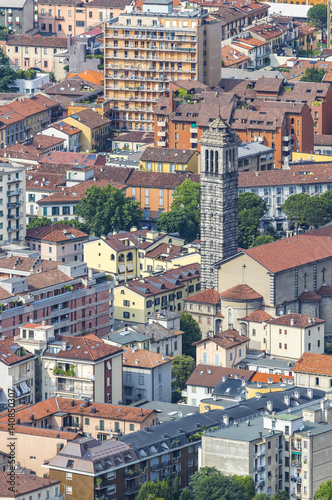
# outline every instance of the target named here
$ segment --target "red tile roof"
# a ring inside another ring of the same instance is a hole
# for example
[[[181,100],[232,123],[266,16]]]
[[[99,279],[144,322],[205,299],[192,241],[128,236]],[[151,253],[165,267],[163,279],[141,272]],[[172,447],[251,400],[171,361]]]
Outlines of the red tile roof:
[[[47,149],[60,144],[64,144],[65,138],[60,138],[52,136],[42,134],[38,134],[33,138],[32,145],[38,150],[42,150]]]
[[[321,296],[327,296],[332,295],[332,286],[324,284],[319,289],[317,293]]]
[[[17,351],[22,352],[22,348],[19,344],[15,343],[11,337],[6,339],[0,339],[0,362],[4,363],[5,365],[10,366],[23,361],[34,358],[34,354],[30,353],[25,354],[21,356],[16,354]]]
[[[206,343],[213,342],[217,344],[224,349],[229,349],[247,342],[251,339],[246,336],[242,335],[241,336],[237,330],[228,330],[223,332],[222,332],[213,337],[209,337],[202,339],[199,341],[194,343],[193,345],[197,345],[202,343]]]
[[[299,300],[305,302],[317,301],[321,299],[320,295],[316,294],[315,292],[309,291],[305,291],[300,295]]]
[[[242,251],[247,255],[259,263],[271,272],[276,273],[312,262],[330,258],[332,254],[332,226],[327,226],[320,229],[315,230],[295,236],[270,243]]]
[[[60,480],[56,480],[47,478],[42,478],[35,475],[25,474],[16,472],[13,487],[14,491],[10,490],[8,481],[9,477],[8,472],[4,472],[0,471],[0,498],[17,498],[39,490],[44,490],[45,495],[45,488],[53,486],[60,484]]]
[[[187,297],[184,301],[203,303],[212,304],[217,304],[219,303],[221,299],[220,295],[216,290],[211,288],[211,289],[204,290],[192,295]]]
[[[246,284],[240,284],[220,293],[220,295],[223,299],[239,301],[254,300],[262,298],[262,296]]]
[[[294,313],[290,313],[283,316],[280,316],[266,321],[271,324],[281,325],[288,326],[292,326],[300,328],[304,328],[311,327],[318,324],[325,323],[325,320],[305,315],[301,314]]]
[[[132,367],[139,369],[143,368],[152,369],[156,367],[170,362],[174,358],[167,356],[163,356],[162,354],[156,353],[142,349],[132,350],[134,349],[125,349],[123,355],[123,367]]]
[[[108,418],[123,421],[131,421],[139,423],[144,422],[150,415],[154,413],[154,410],[144,409],[128,406],[113,405],[109,403],[102,403],[90,401],[89,406],[81,406],[82,400],[76,400],[71,398],[57,397],[56,401],[54,397],[31,405],[24,405],[19,408],[15,408],[15,414],[16,418],[20,418],[21,423],[25,421],[30,421],[30,415],[34,414],[34,422],[46,418],[59,411],[65,412],[74,415],[82,415],[98,418]],[[8,422],[8,413],[7,411],[0,414],[0,422]],[[95,413],[91,412],[92,407],[95,408]]]
[[[93,186],[104,187],[110,184],[111,182],[103,180],[97,181],[93,180],[89,180],[80,183],[71,187],[61,189],[61,191],[54,193],[47,197],[40,199],[37,203],[41,205],[62,202],[79,202],[85,195],[87,190]],[[111,183],[116,187],[120,184],[117,183]]]
[[[274,374],[268,373],[256,372],[253,376],[251,380],[253,382],[257,382],[268,383],[268,379],[272,379],[273,383],[277,383],[282,382],[289,379],[294,380],[294,376],[288,376],[281,374]]]
[[[31,35],[33,36],[23,35],[9,35],[6,44],[9,45],[20,46],[27,47],[25,46],[38,47],[50,47],[54,48],[67,49],[67,40],[65,37],[49,36]]]
[[[73,440],[76,438],[81,436],[81,434],[73,432],[68,432],[49,429],[44,428],[32,427],[33,426],[15,424],[15,434],[27,434],[58,439]],[[0,422],[0,431],[8,432],[8,422]]]
[[[95,335],[90,334],[85,336],[58,336],[57,339],[67,343],[66,350],[61,350],[57,353],[53,353],[49,352],[49,349],[45,351],[43,355],[49,357],[61,359],[60,358],[96,361],[122,352],[122,348],[117,347],[106,344]]]
[[[76,166],[80,165],[89,166],[93,166],[97,164],[100,164],[100,160],[103,159],[102,163],[105,164],[105,159],[97,154],[84,153],[66,152],[53,151],[44,156],[40,161],[42,163],[50,163],[69,164],[73,166],[76,164]]]
[[[292,368],[292,371],[296,372],[332,376],[332,356],[323,354],[317,354],[305,352],[299,359]]]
[[[71,226],[64,224],[53,224],[55,225],[44,226],[37,228],[27,229],[26,236],[27,239],[42,240],[53,242],[64,242],[71,241],[82,238],[88,238],[87,234],[80,230]]]
[[[251,380],[255,373],[254,371],[217,366],[207,365],[197,365],[194,371],[189,378],[186,383],[188,385],[204,387],[214,387],[221,381],[223,376],[227,376],[229,378],[234,378],[238,377],[240,379]]]
[[[273,318],[271,315],[264,311],[259,309],[250,314],[243,318],[241,318],[241,320],[254,322],[261,323],[268,320]]]

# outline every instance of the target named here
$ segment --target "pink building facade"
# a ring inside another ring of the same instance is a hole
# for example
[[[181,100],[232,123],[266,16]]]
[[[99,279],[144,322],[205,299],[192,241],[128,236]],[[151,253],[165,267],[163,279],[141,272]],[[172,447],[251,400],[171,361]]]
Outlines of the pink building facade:
[[[57,269],[44,272],[40,272],[24,277],[16,277],[1,281],[0,292],[0,338],[5,336],[11,337],[19,334],[19,326],[29,322],[40,323],[45,320],[45,324],[54,326],[54,333],[64,335],[78,335],[83,333],[94,333],[99,337],[109,333],[112,323],[110,316],[110,304],[113,298],[113,282],[107,280],[104,272],[94,273],[83,262],[72,262],[58,265]]]

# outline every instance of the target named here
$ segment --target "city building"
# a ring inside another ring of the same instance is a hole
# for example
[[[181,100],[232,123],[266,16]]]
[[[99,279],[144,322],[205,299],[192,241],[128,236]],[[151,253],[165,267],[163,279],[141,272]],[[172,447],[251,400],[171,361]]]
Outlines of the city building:
[[[332,426],[327,424],[326,413],[330,416],[331,408],[325,409],[323,400],[320,406],[312,406],[302,410],[298,409],[293,413],[279,413],[258,418],[251,421],[233,426],[229,426],[213,431],[207,431],[202,438],[202,444],[200,466],[215,466],[221,472],[227,475],[235,474],[250,475],[255,481],[256,491],[270,495],[276,493],[280,490],[284,490],[293,498],[311,499],[320,484],[328,478],[330,473],[327,464],[332,453]],[[294,395],[299,391],[295,390]]]
[[[134,348],[125,349],[123,353],[123,402],[128,405],[140,400],[154,400],[168,402],[172,402],[172,367],[171,362],[173,358],[162,354],[142,349]]]
[[[205,338],[194,343],[196,346],[196,363],[205,365],[220,366],[228,368],[232,368],[238,365],[242,360],[246,358],[247,351],[247,347],[249,343],[249,337],[239,334],[239,332],[235,330],[228,330],[223,332],[219,333],[212,337]]]
[[[85,263],[79,262],[58,263],[57,268],[48,270],[44,270],[39,256],[26,262],[25,272],[19,271],[25,277],[15,277],[1,280],[0,293],[1,306],[0,323],[0,332],[2,336],[12,337],[19,334],[19,327],[27,323],[31,320],[37,323],[45,322],[55,327],[55,334],[79,334],[84,331],[91,333],[95,332],[100,336],[107,334],[113,326],[113,282],[108,280],[103,272],[94,272],[88,269]],[[16,257],[17,264],[19,264],[22,258]]]
[[[221,307],[221,298],[218,292],[212,288],[210,288],[199,292],[189,296],[184,300],[185,307],[185,311],[190,313],[190,314],[199,324],[203,338],[208,337],[211,331],[213,335],[219,332],[220,318],[222,318]]]
[[[80,432],[87,436],[100,440],[110,439],[110,434],[118,435],[123,434],[123,435],[140,430],[147,426],[157,425],[157,413],[153,410],[115,405],[108,403],[96,402],[92,400],[87,400],[77,399],[62,397],[53,397],[43,401],[30,405],[24,405],[17,409],[16,417],[22,422],[28,422],[29,426],[39,429],[50,429],[54,431],[73,432]],[[4,412],[0,415],[0,423],[8,423],[8,413]],[[33,420],[29,417],[33,414]]]
[[[116,130],[137,130],[146,131],[153,130],[154,106],[162,94],[169,89],[170,82],[180,79],[187,80],[195,79],[210,86],[217,85],[220,75],[220,55],[215,49],[215,45],[221,42],[221,22],[198,9],[178,11],[173,10],[173,0],[168,0],[161,4],[152,0],[145,0],[142,9],[120,14],[118,19],[105,24],[105,97],[111,100],[113,125]]]
[[[182,337],[183,331],[180,330],[180,314],[168,311],[163,311],[149,316],[149,323],[139,324],[130,324],[102,338],[104,342],[111,345],[127,348],[135,348],[163,354],[167,356],[174,356],[182,354]]]
[[[12,30],[17,34],[21,34],[31,30],[34,28],[34,4],[33,0],[19,0],[13,4],[11,2],[4,0],[0,8],[0,22],[1,26],[4,26],[10,30]]]
[[[292,368],[293,373],[294,371],[295,383],[302,388],[303,386],[321,388],[322,390],[329,391],[332,386],[332,364],[329,355],[306,352],[304,352]]]
[[[227,368],[222,366],[198,364],[186,383],[186,389],[182,391],[182,396],[187,398],[187,405],[199,406],[201,401],[212,394],[217,385],[222,381],[224,377],[242,380],[252,380],[255,373],[254,371],[237,369],[235,368]]]
[[[239,172],[246,171],[259,171],[270,170],[274,168],[274,152],[273,148],[266,146],[261,142],[257,141],[251,141],[253,142],[245,143],[239,145],[238,152],[238,164]]]
[[[58,138],[64,140],[64,146],[63,150],[67,152],[79,152],[81,147],[80,138],[81,130],[78,128],[68,124],[62,121],[54,123],[42,131],[42,134]]]
[[[3,409],[8,407],[8,401],[15,400],[15,406],[35,402],[35,356],[10,338],[0,339],[0,375],[1,379],[0,406]]]
[[[14,163],[0,163],[0,189],[2,197],[0,199],[0,239],[1,245],[15,243],[22,244],[25,235],[26,221],[25,212],[26,208],[25,206],[26,172],[25,167],[13,162]]]
[[[123,400],[122,393],[122,349],[114,346],[104,344],[97,336],[91,334],[87,336],[61,336],[49,341],[47,349],[42,355],[42,362],[43,380],[42,389],[43,399],[56,396],[63,395],[76,398],[85,397],[102,402],[108,402],[115,404]]]
[[[150,315],[165,310],[180,312],[183,310],[183,300],[195,290],[200,290],[200,264],[192,264],[166,271],[162,273],[140,279],[132,280],[124,284],[120,284],[114,288],[114,317],[117,327],[117,321],[129,320],[135,323],[145,323]]]
[[[242,69],[246,69],[250,62],[250,58],[246,55],[238,50],[228,45],[221,47],[221,55],[223,66],[228,68],[231,67]]]
[[[32,147],[36,148],[36,152],[40,152],[45,154],[49,153],[53,151],[64,151],[64,146],[65,140],[60,138],[53,137],[39,133],[34,138],[32,142]]]
[[[131,131],[133,132],[123,133],[112,138],[112,150],[117,149],[115,150],[123,149],[133,151],[141,151],[145,149],[154,145],[154,134],[151,132]]]
[[[157,481],[169,477],[173,486],[175,478],[178,475],[181,490],[187,486],[192,474],[198,469],[198,449],[200,445],[200,434],[202,427],[207,428],[220,425],[221,411],[214,411],[207,414],[197,414],[185,416],[179,419],[150,427],[126,436],[121,436],[116,440],[97,441],[92,438],[77,439],[66,446],[55,456],[48,461],[47,466],[50,478],[60,480],[65,487],[66,497],[70,494],[75,498],[86,500],[93,498],[101,498],[106,495],[110,500],[114,500],[124,494],[134,498],[142,484],[149,481]]]
[[[30,68],[38,68],[46,72],[54,71],[54,54],[66,48],[67,42],[65,38],[50,36],[22,35],[16,34],[9,36],[6,42],[6,55],[10,58],[11,64],[22,69],[26,70]]]
[[[243,35],[232,39],[231,45],[234,49],[239,51],[249,58],[248,66],[255,70],[259,69],[269,64],[270,44],[264,40],[260,40],[252,36],[248,32],[248,36]]]
[[[249,347],[254,349],[263,350],[268,354],[274,357],[296,360],[301,357],[304,352],[308,352],[318,354],[324,354],[324,320],[302,314],[291,313],[273,318],[269,318],[266,312],[262,311],[255,311],[255,312],[240,320],[244,327],[242,331],[250,337]],[[310,292],[304,292],[300,299],[303,308],[305,309],[307,298],[311,302],[314,298]],[[319,295],[316,300],[319,301]]]
[[[139,276],[148,275],[153,272],[160,271],[167,268],[167,263],[171,268],[171,263],[164,261],[180,251],[184,244],[184,240],[176,234],[169,234],[153,230],[132,228],[132,230],[127,232],[119,232],[109,236],[88,242],[84,246],[84,259],[89,266],[93,266],[104,271],[112,274],[117,282],[125,282]],[[156,254],[154,258],[152,254]]]
[[[63,224],[52,224],[52,225],[28,229],[26,233],[26,241],[31,250],[38,250],[41,259],[49,260],[53,260],[61,262],[80,261],[84,261],[83,250],[83,246],[89,239],[88,235],[74,227]]]
[[[111,121],[107,118],[91,109],[87,109],[71,115],[63,119],[63,122],[73,127],[81,129],[80,138],[80,142],[82,150],[87,151],[102,151],[108,148],[108,140],[110,133],[110,125]]]
[[[147,170],[151,170],[155,172],[169,172],[173,173],[177,171],[188,171],[196,174],[199,173],[199,154],[197,151],[189,150],[184,150],[164,148],[154,148],[148,147],[143,153],[140,162],[140,169]]]
[[[8,491],[9,487],[8,480],[9,476],[8,472],[0,472],[0,494],[5,498],[10,498],[20,500],[27,495],[30,500],[37,498],[40,498],[61,499],[60,491],[61,487],[60,481],[53,480],[46,478],[28,474],[29,473],[15,473],[15,485],[12,491]]]

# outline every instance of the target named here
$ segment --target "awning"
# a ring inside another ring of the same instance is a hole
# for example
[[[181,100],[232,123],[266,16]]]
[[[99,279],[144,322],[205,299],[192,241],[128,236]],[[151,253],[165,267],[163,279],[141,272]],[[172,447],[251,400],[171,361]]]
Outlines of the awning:
[[[16,386],[14,386],[14,390],[16,395],[16,397],[20,397],[20,392]]]
[[[122,266],[122,264],[118,266],[119,273],[121,274],[125,272],[125,265],[123,264]]]
[[[133,263],[128,263],[127,266],[127,271],[133,271],[134,268]]]

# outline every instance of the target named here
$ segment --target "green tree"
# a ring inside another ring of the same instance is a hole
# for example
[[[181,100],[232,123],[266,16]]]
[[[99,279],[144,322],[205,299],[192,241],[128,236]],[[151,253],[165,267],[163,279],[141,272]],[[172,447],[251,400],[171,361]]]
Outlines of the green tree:
[[[146,483],[142,485],[135,500],[148,500],[151,498],[156,499],[169,500],[173,500],[173,489],[169,481],[167,483],[164,479],[163,481],[157,481],[156,483],[152,481]]]
[[[331,480],[327,480],[327,481],[321,484],[314,494],[314,500],[332,500],[332,482]]]
[[[271,500],[271,498],[268,494],[264,493],[259,493],[255,495],[254,500]]]
[[[267,208],[264,200],[254,193],[247,192],[239,195],[238,200],[238,243],[241,248],[248,248],[252,246],[260,234],[258,229],[261,217],[266,213]]]
[[[97,236],[105,235],[114,230],[128,230],[133,226],[137,226],[142,215],[138,203],[127,197],[118,189],[109,184],[104,188],[94,185],[86,191],[85,195],[76,207],[76,214],[84,219],[88,229],[89,234],[93,234]]]
[[[299,227],[307,227],[308,225],[307,215],[310,208],[310,195],[303,193],[295,194],[288,197],[282,207],[282,210],[285,214],[290,222],[292,222],[298,231]]]
[[[255,497],[256,490],[255,487],[255,483],[252,477],[248,475],[247,476],[235,475],[232,477],[237,480],[245,489],[247,496],[251,499]]]
[[[181,492],[180,496],[180,500],[194,500],[193,494],[191,492],[188,488],[186,488]]]
[[[235,478],[231,476],[225,476],[214,468],[204,467],[199,470],[200,471],[195,472],[190,483],[193,494],[195,500],[250,500],[246,492],[246,488]]]
[[[176,476],[174,484],[174,495],[173,493],[174,500],[179,500],[179,494],[180,496],[179,489],[179,480],[178,476]]]
[[[176,387],[181,390],[185,388],[186,382],[195,369],[195,360],[191,356],[183,355],[177,355],[172,361],[172,374],[175,378]]]
[[[172,204],[169,212],[162,213],[159,217],[156,224],[157,229],[169,232],[177,232],[187,241],[193,241],[200,233],[200,185],[187,178],[183,183],[174,190]]]
[[[320,69],[315,67],[307,67],[304,74],[300,79],[300,81],[309,82],[315,82],[320,83],[324,77],[325,73],[324,69]]]
[[[182,336],[182,353],[185,355],[190,356],[196,360],[196,348],[192,344],[196,342],[202,338],[201,330],[198,323],[189,313],[183,312],[180,319],[180,329],[184,332]]]
[[[271,500],[288,500],[289,498],[289,494],[284,490],[279,490],[275,495],[271,497]]]
[[[27,229],[34,228],[42,227],[43,226],[47,226],[52,224],[52,221],[46,217],[43,217],[39,218],[33,218],[29,223],[27,227]]]
[[[319,4],[312,6],[308,11],[307,15],[307,19],[309,24],[313,25],[322,30],[326,29],[327,25],[327,6],[323,4]]]
[[[0,92],[6,92],[10,91],[10,87],[15,83],[16,77],[16,72],[11,68],[9,59],[1,50],[0,53]]]
[[[263,245],[274,241],[274,240],[273,236],[269,235],[260,235],[256,237],[252,246],[254,247],[257,246]]]
[[[56,224],[65,224],[69,226],[74,227],[88,234],[89,229],[87,225],[88,224],[86,224],[82,222],[74,220],[76,219],[71,219],[69,220],[60,220],[55,223]]]

